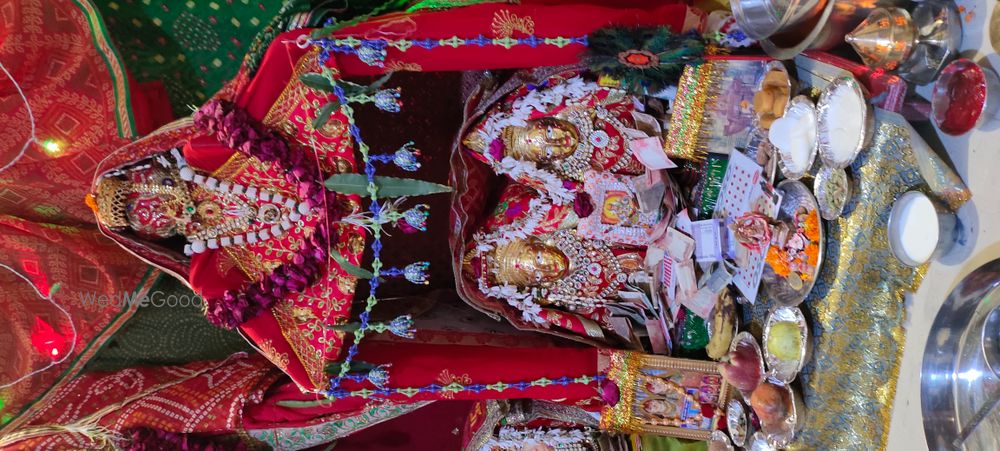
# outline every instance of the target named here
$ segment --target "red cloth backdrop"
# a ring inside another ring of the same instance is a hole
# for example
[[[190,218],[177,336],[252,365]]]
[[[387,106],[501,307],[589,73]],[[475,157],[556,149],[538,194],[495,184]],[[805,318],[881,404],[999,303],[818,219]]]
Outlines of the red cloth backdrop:
[[[93,213],[82,202],[90,179],[101,158],[141,133],[148,132],[171,114],[165,103],[156,104],[163,87],[131,85],[116,52],[111,46],[98,13],[88,1],[52,0],[0,0],[0,60],[23,90],[37,124],[35,134],[40,141],[51,140],[59,146],[56,152],[47,152],[37,142],[30,145],[24,159],[0,174],[0,262],[19,271],[45,294],[55,282],[63,286],[54,299],[69,312],[78,333],[74,351],[63,362],[0,391],[2,434],[20,422],[18,416],[31,402],[78,371],[108,337],[131,315],[133,309],[117,304],[98,305],[81,303],[81,297],[144,292],[155,278],[151,270],[102,237],[94,225]],[[46,367],[52,359],[34,348],[31,337],[37,318],[51,326],[54,333],[63,336],[67,352],[73,334],[64,314],[38,296],[25,281],[0,267],[0,362],[0,385],[6,385],[31,372]],[[5,129],[0,135],[0,168],[12,161],[32,134],[28,110],[10,78],[0,72],[0,121]]]

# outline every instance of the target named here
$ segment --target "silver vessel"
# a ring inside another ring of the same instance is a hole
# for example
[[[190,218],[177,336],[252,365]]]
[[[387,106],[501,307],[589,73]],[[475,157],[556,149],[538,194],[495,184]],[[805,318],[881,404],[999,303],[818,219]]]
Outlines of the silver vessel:
[[[953,290],[937,315],[930,331],[924,353],[921,374],[921,406],[925,433],[929,449],[955,449],[953,443],[970,423],[983,406],[1000,393],[1000,378],[988,362],[1000,360],[1000,347],[997,340],[1000,335],[1000,322],[986,320],[1000,305],[1000,259],[992,261],[970,273]],[[988,414],[960,449],[973,450],[1000,450],[1000,408]]]

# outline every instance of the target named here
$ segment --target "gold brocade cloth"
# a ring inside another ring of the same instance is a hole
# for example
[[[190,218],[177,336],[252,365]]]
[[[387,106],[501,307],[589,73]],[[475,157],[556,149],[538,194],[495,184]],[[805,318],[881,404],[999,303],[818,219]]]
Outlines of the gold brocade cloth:
[[[851,168],[853,196],[839,220],[825,222],[826,257],[815,286],[806,301],[800,306],[811,323],[813,358],[793,384],[801,388],[807,412],[805,426],[789,449],[830,449],[885,449],[905,337],[904,322],[905,316],[904,293],[917,291],[927,266],[912,269],[899,262],[891,253],[887,238],[887,224],[892,205],[898,194],[918,188],[956,209],[971,196],[962,181],[916,136],[911,140],[912,130],[902,117],[878,110],[875,135],[871,147],[861,153]],[[760,338],[763,318],[773,303],[762,295],[752,312],[751,331]]]

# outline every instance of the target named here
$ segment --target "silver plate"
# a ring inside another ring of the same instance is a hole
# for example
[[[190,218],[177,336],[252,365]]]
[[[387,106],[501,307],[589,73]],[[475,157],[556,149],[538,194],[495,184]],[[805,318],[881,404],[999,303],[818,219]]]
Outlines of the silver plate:
[[[851,188],[850,181],[846,172],[844,169],[836,169],[825,166],[823,166],[817,174],[814,184],[814,191],[819,207],[822,218],[828,220],[834,220],[840,217],[843,213],[845,207],[851,195]],[[843,188],[838,191],[834,188],[834,184],[838,184]]]
[[[733,399],[729,401],[727,408],[727,425],[729,433],[733,443],[737,446],[742,447],[747,441],[750,430],[750,420],[747,414],[747,409],[741,401],[737,399]]]
[[[822,221],[819,221],[819,252],[817,258],[817,264],[809,281],[804,281],[802,287],[796,291],[789,285],[785,278],[777,275],[769,265],[765,263],[761,281],[766,293],[780,305],[795,306],[799,304],[807,297],[813,286],[822,266],[824,255],[825,233]],[[818,204],[815,198],[807,187],[799,181],[785,180],[778,185],[777,189],[783,193],[783,197],[778,214],[778,221],[789,222],[798,208],[803,206],[819,216]]]
[[[970,273],[954,288],[940,309],[929,332],[921,370],[921,405],[924,429],[929,449],[954,449],[952,443],[958,436],[960,431],[990,398],[1000,391],[1000,377],[992,371],[987,363],[986,353],[998,354],[1000,349],[983,347],[982,341],[984,325],[989,313],[1000,306],[1000,259],[988,263]],[[966,441],[963,450],[1000,450],[1000,413],[992,412]]]
[[[786,384],[794,380],[797,375],[809,358],[810,348],[810,338],[807,323],[801,311],[796,307],[776,307],[769,315],[765,323],[763,337],[763,355],[771,378]],[[779,322],[790,322],[795,324],[799,332],[800,346],[797,361],[791,362],[782,360],[773,355],[768,348],[768,341],[773,325]]]
[[[772,144],[771,145],[779,155],[778,161],[782,174],[787,178],[793,180],[797,180],[808,174],[814,163],[818,150],[818,127],[817,130],[817,139],[812,143],[807,159],[807,163],[802,171],[793,171],[789,169],[786,160],[786,153],[782,151]],[[785,114],[793,108],[801,108],[806,109],[808,113],[813,115],[814,123],[818,125],[818,117],[816,109],[813,103],[808,97],[800,95],[793,98],[789,103],[786,109]]]
[[[825,166],[841,169],[851,165],[856,157],[872,140],[874,125],[874,109],[867,101],[864,89],[854,77],[842,77],[834,80],[824,88],[817,104],[819,155]],[[858,142],[849,159],[838,161],[832,153],[830,142],[831,125],[828,117],[830,101],[833,93],[842,87],[852,90],[857,97],[863,104],[861,109],[862,115],[862,128]]]

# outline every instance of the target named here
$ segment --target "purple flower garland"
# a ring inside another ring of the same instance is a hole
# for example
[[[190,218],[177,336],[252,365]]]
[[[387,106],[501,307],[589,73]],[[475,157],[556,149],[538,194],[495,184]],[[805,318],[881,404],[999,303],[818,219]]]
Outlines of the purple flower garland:
[[[301,292],[321,277],[327,259],[329,244],[336,240],[335,232],[330,226],[330,221],[340,220],[340,211],[322,206],[334,207],[337,194],[326,190],[317,166],[311,156],[298,146],[290,146],[282,137],[270,130],[260,131],[246,112],[231,102],[213,99],[194,114],[194,125],[205,133],[213,136],[228,147],[265,162],[274,163],[286,170],[285,179],[297,185],[297,193],[311,208],[320,212],[320,224],[314,233],[292,257],[292,261],[281,265],[266,277],[240,290],[227,290],[221,298],[206,299],[206,317],[214,325],[232,330],[267,310],[278,301],[290,294]]]

